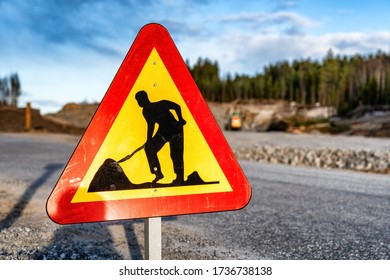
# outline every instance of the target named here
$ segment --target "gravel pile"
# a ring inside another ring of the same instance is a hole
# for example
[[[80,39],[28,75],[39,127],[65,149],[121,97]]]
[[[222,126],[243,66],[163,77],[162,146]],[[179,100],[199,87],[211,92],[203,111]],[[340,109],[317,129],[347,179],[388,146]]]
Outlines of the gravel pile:
[[[306,166],[323,168],[344,169],[367,172],[384,173],[390,173],[390,150],[352,150],[332,148],[325,148],[311,149],[295,147],[287,147],[270,145],[256,146],[240,148],[234,151],[237,158],[245,160],[274,163],[286,164],[294,166]]]

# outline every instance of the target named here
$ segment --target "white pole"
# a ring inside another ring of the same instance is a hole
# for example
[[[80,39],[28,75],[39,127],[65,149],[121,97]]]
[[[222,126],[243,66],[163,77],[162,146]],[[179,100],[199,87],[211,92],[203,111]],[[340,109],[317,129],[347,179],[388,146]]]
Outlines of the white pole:
[[[161,260],[161,217],[155,217],[153,218],[146,218],[144,222],[144,231],[145,251],[145,259],[148,260]]]

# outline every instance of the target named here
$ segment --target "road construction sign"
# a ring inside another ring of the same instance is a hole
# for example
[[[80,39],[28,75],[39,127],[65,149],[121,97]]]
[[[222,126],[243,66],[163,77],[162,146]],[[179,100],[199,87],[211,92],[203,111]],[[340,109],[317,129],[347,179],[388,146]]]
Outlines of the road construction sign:
[[[60,224],[91,222],[188,214],[242,209],[249,201],[251,192],[249,184],[220,129],[197,87],[167,30],[159,24],[148,24],[141,29],[112,82],[95,114],[53,190],[47,202],[47,211],[50,218]]]

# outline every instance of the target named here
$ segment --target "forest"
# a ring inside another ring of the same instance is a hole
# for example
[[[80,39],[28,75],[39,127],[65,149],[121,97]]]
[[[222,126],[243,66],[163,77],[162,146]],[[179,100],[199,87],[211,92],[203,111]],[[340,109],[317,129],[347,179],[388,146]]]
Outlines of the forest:
[[[331,106],[337,109],[339,116],[344,115],[360,105],[390,105],[390,55],[381,51],[365,56],[357,54],[352,56],[343,56],[337,55],[330,49],[321,61],[315,61],[310,58],[290,61],[281,61],[264,67],[263,71],[252,76],[244,74],[228,74],[223,78],[221,78],[218,62],[205,58],[199,58],[193,66],[186,62],[188,67],[205,99],[209,101],[222,102],[228,102],[239,99],[277,100],[281,99],[307,106],[319,105],[324,106]]]

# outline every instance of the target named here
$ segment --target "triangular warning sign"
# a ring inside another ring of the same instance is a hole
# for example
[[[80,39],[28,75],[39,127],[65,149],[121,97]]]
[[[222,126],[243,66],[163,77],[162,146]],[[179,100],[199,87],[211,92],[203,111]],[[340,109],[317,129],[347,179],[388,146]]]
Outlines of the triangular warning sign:
[[[157,24],[149,24],[142,28],[129,51],[95,114],[58,181],[47,202],[47,212],[51,219],[61,224],[104,221],[199,213],[241,209],[248,203],[251,195],[250,187],[241,169],[170,36],[165,28]]]

